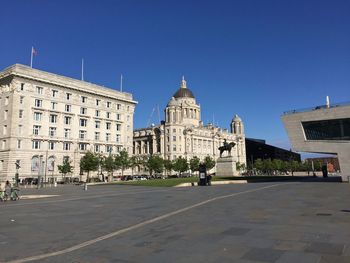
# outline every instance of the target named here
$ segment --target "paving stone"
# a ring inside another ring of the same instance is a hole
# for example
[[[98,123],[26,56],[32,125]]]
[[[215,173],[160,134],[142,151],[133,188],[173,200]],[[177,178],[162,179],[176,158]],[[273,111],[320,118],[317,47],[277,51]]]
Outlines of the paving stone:
[[[292,241],[288,241],[280,240],[282,241],[277,241],[275,246],[272,248],[280,250],[297,251],[304,251],[305,249],[309,244],[310,243],[302,242]]]
[[[284,253],[283,253],[280,258],[275,262],[278,263],[318,263],[321,257],[320,255],[309,253],[306,254],[306,253],[294,251],[288,251]]]
[[[350,261],[350,255],[349,257],[339,256],[326,255],[322,256],[320,261],[318,262],[321,263],[349,263]]]
[[[277,260],[284,252],[282,251],[269,248],[251,248],[242,258],[242,259],[249,260],[267,262],[272,263],[277,261]]]
[[[231,228],[226,230],[222,232],[222,234],[227,235],[233,235],[235,236],[244,235],[252,229],[244,228],[237,228],[233,227]]]
[[[317,253],[324,254],[340,255],[343,253],[345,245],[341,244],[324,243],[320,242],[312,242],[305,250],[305,252]]]

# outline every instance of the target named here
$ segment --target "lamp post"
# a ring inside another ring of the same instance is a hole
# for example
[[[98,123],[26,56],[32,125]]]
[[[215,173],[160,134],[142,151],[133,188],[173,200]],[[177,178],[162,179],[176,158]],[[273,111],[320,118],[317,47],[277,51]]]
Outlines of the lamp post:
[[[18,173],[20,166],[19,161],[16,161],[15,164],[16,168],[15,179],[15,187],[18,187],[19,175],[19,171]]]
[[[44,162],[42,161],[43,155],[40,155],[39,158],[38,176],[37,188],[38,190],[41,186],[42,188],[42,170],[43,164]]]

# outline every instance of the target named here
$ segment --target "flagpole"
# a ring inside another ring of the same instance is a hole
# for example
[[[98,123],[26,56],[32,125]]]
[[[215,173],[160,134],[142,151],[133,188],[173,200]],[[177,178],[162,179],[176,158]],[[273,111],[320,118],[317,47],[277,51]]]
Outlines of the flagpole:
[[[33,59],[33,47],[32,45],[31,54],[30,66],[32,69]]]
[[[82,65],[81,79],[83,82],[84,80],[84,59],[82,59],[82,63],[81,67]]]
[[[122,92],[123,81],[123,77],[121,73],[120,86],[120,91]]]

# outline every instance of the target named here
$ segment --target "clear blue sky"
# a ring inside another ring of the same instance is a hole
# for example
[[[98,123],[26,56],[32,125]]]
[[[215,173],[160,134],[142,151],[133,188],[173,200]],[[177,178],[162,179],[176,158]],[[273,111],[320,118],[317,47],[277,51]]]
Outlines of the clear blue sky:
[[[153,108],[159,104],[162,120],[164,107],[179,86],[182,74],[186,78],[188,86],[194,93],[202,108],[202,120],[206,123],[214,118],[221,127],[227,128],[234,114],[240,115],[245,123],[246,136],[265,139],[271,144],[288,148],[288,139],[280,118],[282,111],[324,104],[326,95],[330,96],[331,102],[349,101],[350,89],[350,1],[345,0],[329,1],[316,0],[312,1],[303,0],[209,1],[140,1],[87,1],[14,0],[1,2],[0,29],[0,69],[15,63],[29,64],[31,45],[39,52],[34,61],[34,68],[80,79],[81,58],[85,58],[85,77],[87,81],[114,88],[119,88],[120,74],[124,75],[124,90],[134,94],[135,100],[139,101],[135,115],[135,128],[145,127]],[[158,123],[155,113],[152,122]]]

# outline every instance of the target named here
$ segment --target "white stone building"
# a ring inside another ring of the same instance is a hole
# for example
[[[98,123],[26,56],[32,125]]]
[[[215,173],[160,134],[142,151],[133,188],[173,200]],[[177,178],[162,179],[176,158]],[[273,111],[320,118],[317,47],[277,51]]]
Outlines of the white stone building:
[[[222,146],[225,138],[228,143],[235,142],[236,144],[231,153],[236,162],[246,163],[245,138],[243,122],[236,114],[231,122],[231,132],[225,129],[222,129],[211,124],[203,125],[201,118],[201,107],[197,102],[191,90],[186,87],[186,82],[183,78],[180,88],[175,93],[168,103],[165,109],[165,120],[156,126],[134,130],[134,154],[139,156],[153,154],[157,154],[166,159],[173,160],[180,156],[190,159],[195,156],[203,160],[206,156],[210,156],[216,160],[219,156],[218,146]]]
[[[110,152],[115,153],[125,148],[131,155],[132,151],[133,125],[133,116],[136,103],[131,94],[114,90],[90,83],[34,69],[23,65],[16,64],[0,72],[0,181],[13,179],[16,171],[15,162],[19,162],[21,167],[19,171],[20,178],[36,178],[40,173],[48,182],[52,178],[61,179],[56,166],[62,164],[64,158],[68,157],[74,169],[73,177],[79,177],[80,173],[79,162],[82,155],[88,150],[104,153]]]

